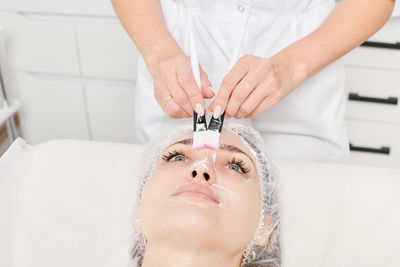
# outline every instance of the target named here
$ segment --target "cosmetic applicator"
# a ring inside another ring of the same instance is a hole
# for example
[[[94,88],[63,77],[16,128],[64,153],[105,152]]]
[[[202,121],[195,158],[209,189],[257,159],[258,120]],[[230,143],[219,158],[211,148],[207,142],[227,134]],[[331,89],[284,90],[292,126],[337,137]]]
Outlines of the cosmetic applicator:
[[[193,141],[192,148],[195,150],[202,149],[204,148],[204,144],[207,137],[207,128],[206,119],[205,115],[201,116],[196,112],[194,112],[194,126]]]
[[[215,111],[214,109],[214,113],[208,126],[207,135],[204,141],[204,148],[207,148],[214,151],[213,157],[214,163],[215,161],[216,155],[215,151],[217,151],[219,146],[219,140],[223,125],[225,113],[225,110],[222,115],[219,115],[219,117],[214,117],[215,115]],[[238,60],[240,56],[242,47],[241,46],[241,42],[239,42],[236,46],[228,68],[228,72],[232,69]]]
[[[211,156],[214,163],[216,162],[216,151],[218,150],[219,146],[219,140],[223,125],[225,112],[217,118],[214,117],[214,114],[211,118],[206,134],[203,147],[206,149],[208,149],[212,150],[212,154]]]
[[[201,116],[195,109],[194,113],[193,142],[192,148],[196,150],[199,149],[203,149],[206,137],[207,131],[206,117],[204,113]],[[192,30],[190,33],[190,59],[192,71],[197,85],[201,92],[200,72],[198,60],[195,43],[195,39]]]

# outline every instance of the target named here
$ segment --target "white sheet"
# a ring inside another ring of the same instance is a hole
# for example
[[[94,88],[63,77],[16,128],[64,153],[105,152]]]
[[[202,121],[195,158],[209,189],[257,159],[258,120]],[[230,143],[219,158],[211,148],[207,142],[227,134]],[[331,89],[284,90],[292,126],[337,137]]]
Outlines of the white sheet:
[[[56,140],[32,146],[26,144],[19,138],[0,161],[0,266],[19,267],[90,267],[127,266],[130,237],[132,230],[131,217],[135,199],[136,181],[141,146],[124,144],[73,140]],[[342,266],[400,266],[400,193],[400,170],[301,162],[275,161],[281,171],[282,235],[284,262],[285,267]]]

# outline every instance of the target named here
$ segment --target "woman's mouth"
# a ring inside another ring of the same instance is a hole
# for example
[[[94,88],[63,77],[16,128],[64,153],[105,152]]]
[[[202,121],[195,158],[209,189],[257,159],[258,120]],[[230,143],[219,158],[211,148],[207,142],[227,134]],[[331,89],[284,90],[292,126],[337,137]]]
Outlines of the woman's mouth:
[[[207,186],[196,182],[192,182],[183,185],[179,187],[175,193],[171,196],[179,196],[177,195],[184,196],[189,196],[193,197],[200,198],[210,201],[211,200],[217,204],[221,203],[218,197],[214,192],[214,191]]]

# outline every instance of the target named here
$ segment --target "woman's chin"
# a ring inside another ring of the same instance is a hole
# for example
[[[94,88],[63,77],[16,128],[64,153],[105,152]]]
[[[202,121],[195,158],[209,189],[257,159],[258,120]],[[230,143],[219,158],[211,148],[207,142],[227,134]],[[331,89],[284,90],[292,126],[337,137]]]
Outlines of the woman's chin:
[[[174,229],[177,231],[186,231],[190,232],[194,229],[206,232],[211,230],[215,230],[220,224],[221,226],[221,221],[219,220],[221,213],[215,209],[206,205],[197,203],[193,203],[190,201],[186,201],[182,202],[170,203],[163,212],[163,216],[159,219],[162,220],[162,225],[166,227]]]

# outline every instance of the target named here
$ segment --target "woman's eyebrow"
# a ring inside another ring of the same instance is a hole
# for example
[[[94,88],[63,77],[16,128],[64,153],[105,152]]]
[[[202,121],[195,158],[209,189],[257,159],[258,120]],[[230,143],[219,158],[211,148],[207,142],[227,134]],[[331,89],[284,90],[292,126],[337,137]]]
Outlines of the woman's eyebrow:
[[[251,160],[254,165],[255,165],[253,161],[247,153],[235,146],[230,145],[226,144],[220,144],[219,147],[219,149],[226,151],[238,153],[241,153],[245,155]]]
[[[193,143],[193,139],[191,138],[187,138],[189,139],[184,139],[176,142],[168,146],[167,148],[177,144],[192,145]]]
[[[239,148],[238,147],[226,144],[220,144],[219,147],[219,149],[230,152],[241,153],[245,155],[254,163],[253,161],[248,154]],[[192,138],[188,138],[176,142],[167,147],[168,148],[174,145],[179,144],[188,145],[192,145],[193,141],[193,139]]]

